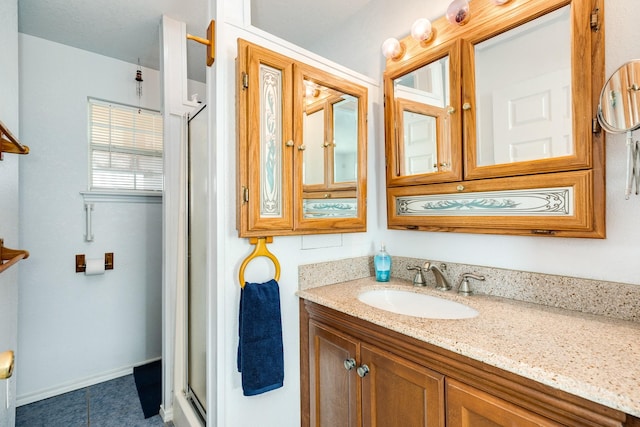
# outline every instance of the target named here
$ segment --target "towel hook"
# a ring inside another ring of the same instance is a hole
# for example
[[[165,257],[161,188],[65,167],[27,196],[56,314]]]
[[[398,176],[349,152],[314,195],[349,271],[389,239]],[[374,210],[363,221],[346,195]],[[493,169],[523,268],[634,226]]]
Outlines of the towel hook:
[[[273,242],[273,236],[260,237],[258,238],[254,237],[250,238],[250,243],[256,245],[253,251],[241,264],[239,272],[239,281],[242,288],[245,286],[244,273],[247,266],[252,260],[260,256],[268,257],[273,263],[275,267],[275,281],[279,280],[280,274],[280,265],[278,260],[275,255],[270,252],[265,244]]]

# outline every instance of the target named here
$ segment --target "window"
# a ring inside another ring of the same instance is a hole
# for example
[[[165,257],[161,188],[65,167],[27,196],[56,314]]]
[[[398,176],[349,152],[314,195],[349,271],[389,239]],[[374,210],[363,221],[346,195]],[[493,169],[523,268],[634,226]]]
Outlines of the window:
[[[160,193],[163,189],[163,119],[159,112],[89,98],[89,111],[90,191],[103,191]]]

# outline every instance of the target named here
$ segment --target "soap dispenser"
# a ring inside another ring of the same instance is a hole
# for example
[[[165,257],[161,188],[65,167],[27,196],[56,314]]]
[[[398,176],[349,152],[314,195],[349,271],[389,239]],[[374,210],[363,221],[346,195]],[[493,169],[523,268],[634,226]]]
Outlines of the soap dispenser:
[[[376,280],[380,282],[388,282],[390,278],[391,265],[392,263],[390,255],[386,252],[384,243],[382,243],[380,251],[375,255],[374,260],[374,267],[376,276]]]

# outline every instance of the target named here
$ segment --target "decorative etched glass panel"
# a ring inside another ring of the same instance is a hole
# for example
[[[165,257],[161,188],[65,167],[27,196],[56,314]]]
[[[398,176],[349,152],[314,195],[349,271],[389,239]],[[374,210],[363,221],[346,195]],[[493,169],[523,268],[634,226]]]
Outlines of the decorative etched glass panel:
[[[307,199],[303,200],[303,209],[305,218],[328,218],[332,217],[347,218],[353,218],[357,217],[357,199],[353,198],[342,198],[329,200],[321,199]]]
[[[397,197],[397,216],[549,216],[560,217],[573,215],[574,197],[573,187],[559,187],[528,190],[515,190],[458,194],[447,194],[423,196],[407,196]]]
[[[282,217],[282,118],[282,71],[260,64],[260,169],[261,181],[260,202],[260,217]]]

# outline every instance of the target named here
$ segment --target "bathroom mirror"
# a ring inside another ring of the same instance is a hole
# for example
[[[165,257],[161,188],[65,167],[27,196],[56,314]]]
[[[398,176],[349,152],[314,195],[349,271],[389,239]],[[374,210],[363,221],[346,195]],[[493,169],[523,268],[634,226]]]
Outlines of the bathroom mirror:
[[[303,155],[303,183],[305,191],[326,191],[336,188],[350,188],[355,190],[357,171],[358,125],[358,101],[355,97],[304,79],[305,90],[303,120],[303,140],[304,146]]]
[[[459,99],[459,83],[459,71],[452,69],[452,57],[454,67],[460,62],[456,60],[458,43],[444,45],[433,52],[428,59],[415,64],[409,63],[396,72],[385,76],[385,89],[390,95],[389,106],[385,109],[388,139],[392,148],[387,150],[387,172],[388,182],[398,186],[404,183],[447,181],[459,179],[461,168],[452,162],[452,137],[459,135],[459,114],[455,114],[455,108],[451,105]]]
[[[475,102],[471,102],[470,109],[475,110],[476,132],[477,165],[482,166],[520,162],[572,155],[574,151],[571,115],[571,22],[570,6],[566,6],[474,45],[475,73]]]
[[[363,188],[366,152],[366,131],[365,126],[366,90],[362,87],[315,68],[299,63],[294,70],[295,89],[294,99],[298,100],[300,108],[294,109],[294,139],[296,146],[294,157],[295,169],[295,192],[301,205],[296,216],[298,228],[313,228],[330,221],[341,226],[344,220],[361,221],[364,208]]]
[[[601,92],[598,110],[598,119],[605,130],[612,133],[622,133],[640,128],[640,60],[633,60],[624,64],[613,73],[605,84]]]
[[[610,133],[626,133],[627,158],[626,167],[625,199],[628,199],[635,183],[635,194],[640,193],[640,147],[639,143],[633,141],[632,132],[640,127],[640,79],[640,60],[633,60],[624,64],[614,72],[604,85],[601,93],[598,108],[598,119],[603,128]]]
[[[445,137],[446,108],[450,105],[448,84],[449,58],[446,56],[414,71],[393,80],[394,88],[394,96],[397,107],[398,135],[398,174],[403,176],[437,172],[439,167],[447,167],[446,163],[438,164],[438,141]]]
[[[465,25],[453,26],[444,16],[432,23],[434,35],[425,42],[408,36],[399,41],[404,48],[399,56],[387,58],[384,76],[387,195],[387,223],[390,228],[419,230],[605,238],[605,204],[604,135],[594,126],[599,94],[604,82],[604,0],[558,0],[497,2],[493,0],[473,0],[470,19]]]

